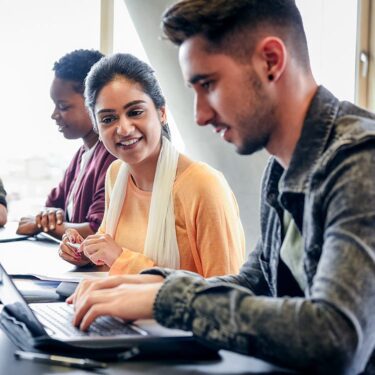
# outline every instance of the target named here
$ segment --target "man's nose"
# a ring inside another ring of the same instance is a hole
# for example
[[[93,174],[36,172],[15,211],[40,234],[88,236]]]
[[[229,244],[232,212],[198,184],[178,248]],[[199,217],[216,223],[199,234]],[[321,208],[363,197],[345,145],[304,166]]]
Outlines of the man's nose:
[[[201,126],[205,126],[211,123],[214,116],[214,112],[212,108],[209,104],[205,99],[198,95],[195,98],[195,120],[197,124]]]

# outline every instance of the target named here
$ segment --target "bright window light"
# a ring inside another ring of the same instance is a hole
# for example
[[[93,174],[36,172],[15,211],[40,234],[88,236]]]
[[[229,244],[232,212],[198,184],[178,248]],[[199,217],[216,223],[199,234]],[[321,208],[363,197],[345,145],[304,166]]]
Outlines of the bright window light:
[[[356,42],[357,12],[357,0],[295,0],[301,12],[307,36],[312,68],[315,78],[319,84],[322,84],[341,100],[348,100],[353,102],[355,97],[355,64]]]
[[[37,213],[45,201],[49,191],[61,178],[64,171],[76,150],[81,145],[81,141],[66,140],[58,131],[54,121],[50,118],[53,108],[53,104],[49,96],[50,85],[53,78],[52,66],[55,61],[68,52],[83,48],[99,49],[100,31],[100,0],[35,0],[31,1],[17,0],[0,0],[0,42],[2,53],[0,74],[2,115],[1,120],[2,134],[0,138],[0,175],[4,182],[8,195],[10,220],[17,220],[21,215]]]

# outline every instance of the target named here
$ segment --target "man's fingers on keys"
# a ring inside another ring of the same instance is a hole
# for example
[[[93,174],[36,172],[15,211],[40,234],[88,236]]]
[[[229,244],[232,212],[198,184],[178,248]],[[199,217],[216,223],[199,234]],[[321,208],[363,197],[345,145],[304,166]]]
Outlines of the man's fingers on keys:
[[[66,298],[65,302],[68,304],[73,304],[74,299],[75,295],[75,293],[73,293],[73,294]]]
[[[104,315],[111,315],[111,311],[107,302],[103,302],[105,303],[99,303],[92,306],[91,307],[86,313],[83,317],[81,323],[79,327],[81,331],[87,331],[89,327],[94,321],[97,318]]]
[[[87,313],[88,310],[94,305],[99,302],[101,302],[102,296],[100,295],[102,295],[101,291],[94,291],[94,292],[87,294],[81,298],[77,299],[75,306],[75,315],[73,320],[73,324],[78,327],[81,323],[83,318]]]
[[[81,302],[84,297],[85,294],[88,293],[90,286],[91,285],[93,281],[88,279],[83,279],[85,280],[81,280],[74,294],[74,297],[73,302],[75,310],[76,310],[78,306],[77,305]]]

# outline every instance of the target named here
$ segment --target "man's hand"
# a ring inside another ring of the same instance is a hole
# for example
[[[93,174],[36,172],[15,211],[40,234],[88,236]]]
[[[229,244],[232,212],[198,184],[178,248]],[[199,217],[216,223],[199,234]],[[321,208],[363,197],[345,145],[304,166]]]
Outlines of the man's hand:
[[[104,278],[95,278],[85,279],[80,282],[75,291],[71,296],[67,298],[66,302],[70,304],[75,304],[79,300],[96,290],[101,290],[114,288],[120,286],[124,284],[139,284],[162,283],[165,279],[159,275],[149,275],[147,274],[143,275],[137,274],[132,275],[126,275],[112,276]]]
[[[74,325],[85,331],[97,317],[105,315],[114,316],[127,321],[152,318],[153,305],[157,294],[162,284],[161,280],[163,280],[162,276],[146,275],[130,275],[128,276],[118,276],[97,280],[85,280],[79,284],[75,293],[67,299],[67,303],[74,303],[75,315],[73,321]],[[147,282],[149,279],[152,283],[142,283],[143,281]],[[152,282],[157,280],[160,282]]]

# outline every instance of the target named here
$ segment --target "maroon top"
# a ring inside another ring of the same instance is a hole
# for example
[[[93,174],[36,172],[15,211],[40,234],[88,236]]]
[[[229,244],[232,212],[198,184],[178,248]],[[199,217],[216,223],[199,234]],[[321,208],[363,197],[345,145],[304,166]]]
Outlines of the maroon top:
[[[75,223],[79,223],[88,222],[95,233],[98,230],[103,218],[105,206],[105,176],[108,167],[116,158],[107,151],[102,142],[98,142],[93,154],[86,167],[86,171],[84,175],[73,199],[73,212],[70,222]],[[74,182],[79,173],[80,167],[81,157],[85,150],[83,145],[76,153],[65,172],[63,179],[56,188],[52,190],[47,199],[46,206],[60,208],[66,211],[69,193],[74,186]]]

